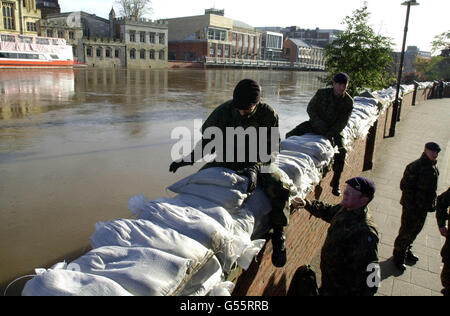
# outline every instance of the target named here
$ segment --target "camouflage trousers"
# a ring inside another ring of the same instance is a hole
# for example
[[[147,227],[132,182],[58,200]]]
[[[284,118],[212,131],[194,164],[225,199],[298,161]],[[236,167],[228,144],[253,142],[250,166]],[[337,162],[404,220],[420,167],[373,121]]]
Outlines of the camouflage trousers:
[[[409,208],[404,207],[402,212],[401,225],[398,236],[395,241],[394,246],[394,256],[396,256],[400,259],[404,259],[406,256],[406,252],[411,249],[413,243],[423,228],[428,214],[428,212],[424,210]]]
[[[347,150],[344,148],[342,136],[338,135],[332,139],[332,146],[336,146],[339,148],[339,152],[335,154],[334,159],[333,165],[333,169],[334,175],[333,182],[339,183],[341,175],[345,165],[345,161],[347,153]],[[299,125],[291,131],[286,134],[286,138],[293,136],[301,136],[308,133],[314,133],[311,123],[309,121],[305,121]]]
[[[269,215],[271,224],[273,228],[280,228],[285,227],[289,224],[290,210],[290,206],[289,202],[290,192],[289,186],[283,181],[280,171],[276,170],[270,173],[260,173],[258,177],[258,182],[262,187],[265,193],[271,202],[272,211]]]

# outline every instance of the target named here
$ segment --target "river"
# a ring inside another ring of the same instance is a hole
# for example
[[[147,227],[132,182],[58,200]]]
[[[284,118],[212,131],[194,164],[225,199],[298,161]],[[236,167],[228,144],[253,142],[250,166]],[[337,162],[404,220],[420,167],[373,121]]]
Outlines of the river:
[[[237,82],[247,77],[260,81],[263,91],[263,101],[272,106],[279,114],[282,139],[284,134],[307,118],[306,106],[317,89],[324,86],[319,79],[324,73],[276,71],[242,70],[117,70],[82,69],[78,70],[0,70],[0,292],[14,279],[33,272],[33,268],[46,268],[60,261],[70,261],[86,252],[96,222],[131,217],[127,205],[129,197],[142,193],[150,200],[170,195],[166,187],[199,168],[188,167],[181,169],[174,175],[168,172],[171,159],[171,148],[178,141],[170,137],[175,127],[187,127],[193,132],[195,119],[205,119],[214,108],[232,97],[232,92]],[[20,294],[20,283],[7,294]]]

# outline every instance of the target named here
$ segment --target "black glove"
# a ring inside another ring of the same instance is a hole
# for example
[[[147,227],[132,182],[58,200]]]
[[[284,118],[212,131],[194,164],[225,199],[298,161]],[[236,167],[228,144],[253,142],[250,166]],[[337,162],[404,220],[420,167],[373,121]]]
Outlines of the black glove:
[[[169,170],[169,171],[174,173],[181,167],[192,165],[194,164],[191,162],[180,161],[178,162],[174,162],[170,165]]]
[[[256,167],[249,167],[251,168],[247,168],[241,171],[240,174],[248,178],[249,183],[248,184],[247,193],[251,193],[255,191],[257,185],[258,171]]]

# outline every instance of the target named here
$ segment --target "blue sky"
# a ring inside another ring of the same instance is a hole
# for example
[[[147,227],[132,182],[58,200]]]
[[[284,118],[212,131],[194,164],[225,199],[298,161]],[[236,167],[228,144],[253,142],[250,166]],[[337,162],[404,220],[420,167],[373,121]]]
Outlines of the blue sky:
[[[195,0],[191,1],[181,0],[152,0],[153,14],[148,18],[157,19],[197,15],[203,15],[204,9],[214,7],[220,9],[225,9],[225,16],[234,19],[242,21],[254,26],[290,26],[294,25],[306,28],[328,28],[343,29],[342,20],[354,10],[361,7],[365,1],[359,0],[279,0],[275,1],[261,0]],[[421,5],[412,7],[411,11],[407,44],[417,46],[422,50],[430,51],[433,37],[450,29],[449,15],[450,9],[450,0],[417,0]],[[370,22],[375,31],[392,38],[395,44],[394,48],[399,51],[402,43],[406,11],[406,7],[400,4],[404,1],[392,0],[368,0],[367,2],[371,17]],[[84,11],[106,18],[116,0],[59,0],[60,5],[63,12],[72,11]]]

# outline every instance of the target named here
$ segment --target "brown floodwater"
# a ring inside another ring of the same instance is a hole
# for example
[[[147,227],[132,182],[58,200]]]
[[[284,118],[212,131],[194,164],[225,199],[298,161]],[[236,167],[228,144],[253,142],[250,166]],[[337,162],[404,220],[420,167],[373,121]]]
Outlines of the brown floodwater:
[[[264,101],[272,106],[279,114],[282,136],[306,118],[306,106],[317,89],[324,86],[319,79],[321,73],[305,72],[234,70],[112,70],[83,69],[79,70],[0,70],[0,296],[12,280],[33,272],[35,268],[46,268],[60,261],[70,261],[86,252],[96,222],[131,217],[126,205],[130,197],[142,193],[149,199],[170,196],[164,188],[199,168],[185,167],[173,175],[168,170],[171,160],[171,148],[178,141],[170,138],[173,128],[184,126],[194,131],[194,119],[205,119],[214,108],[232,97],[232,91],[237,82],[245,78],[253,78],[262,84]],[[20,294],[20,286],[24,284],[19,282],[8,294]]]

